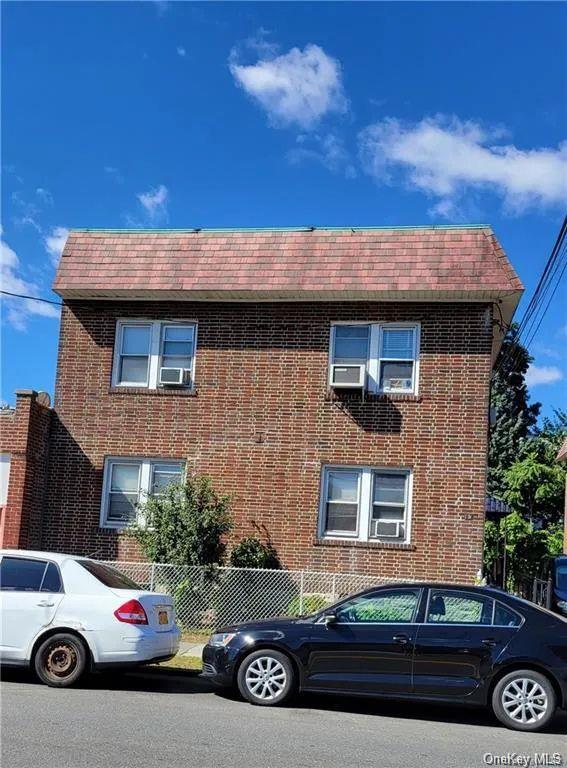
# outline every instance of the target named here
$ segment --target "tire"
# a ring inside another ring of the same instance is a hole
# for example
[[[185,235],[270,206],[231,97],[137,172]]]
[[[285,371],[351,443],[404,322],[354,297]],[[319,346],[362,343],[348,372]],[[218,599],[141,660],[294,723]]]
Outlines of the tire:
[[[69,633],[57,633],[49,637],[38,646],[33,659],[33,666],[36,674],[40,681],[52,687],[69,687],[78,681],[85,671],[87,664],[87,653],[84,643],[76,636]]]
[[[244,659],[238,671],[237,680],[238,689],[243,698],[254,705],[265,706],[276,706],[281,705],[289,699],[295,689],[296,677],[293,666],[289,658],[283,653],[270,649],[264,649],[252,653]]]
[[[492,698],[492,708],[497,718],[508,728],[520,731],[538,731],[545,727],[554,716],[556,707],[556,695],[553,687],[548,678],[542,674],[529,669],[520,669],[509,673],[498,682],[493,691]]]

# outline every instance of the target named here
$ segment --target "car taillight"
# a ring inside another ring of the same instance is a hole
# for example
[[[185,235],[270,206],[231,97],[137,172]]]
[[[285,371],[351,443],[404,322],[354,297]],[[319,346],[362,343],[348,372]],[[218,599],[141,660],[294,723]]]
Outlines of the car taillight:
[[[122,622],[132,624],[142,624],[147,625],[148,623],[146,612],[138,600],[132,599],[120,606],[114,613],[115,617]]]

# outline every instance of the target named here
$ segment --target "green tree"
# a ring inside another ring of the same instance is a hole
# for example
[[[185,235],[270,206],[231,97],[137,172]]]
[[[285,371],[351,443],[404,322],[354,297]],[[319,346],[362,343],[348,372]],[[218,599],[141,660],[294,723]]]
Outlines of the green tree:
[[[540,461],[536,452],[529,453],[521,460],[514,463],[504,474],[504,499],[514,511],[522,515],[530,522],[540,522],[546,524],[559,522],[563,515],[563,506],[565,483],[565,470],[557,463],[550,464]]]
[[[162,493],[148,497],[139,507],[144,524],[136,523],[129,528],[129,532],[138,542],[145,556],[152,562],[188,566],[221,564],[226,550],[223,538],[233,527],[229,509],[230,497],[226,495],[217,495],[209,477],[191,476],[182,484],[168,486]]]
[[[557,524],[544,529],[538,529],[515,511],[501,520],[498,524],[490,521],[485,524],[485,541],[484,560],[485,570],[490,573],[497,558],[501,557],[505,549],[506,557],[506,587],[512,587],[522,579],[545,575],[550,560],[560,554],[562,547],[562,528]]]
[[[529,404],[529,395],[525,382],[525,377],[531,358],[526,348],[516,341],[517,325],[513,325],[507,333],[501,348],[491,389],[491,407],[494,411],[495,419],[490,432],[488,467],[488,493],[497,498],[503,498],[505,473],[518,457],[522,446],[536,423],[541,407],[539,403]]]

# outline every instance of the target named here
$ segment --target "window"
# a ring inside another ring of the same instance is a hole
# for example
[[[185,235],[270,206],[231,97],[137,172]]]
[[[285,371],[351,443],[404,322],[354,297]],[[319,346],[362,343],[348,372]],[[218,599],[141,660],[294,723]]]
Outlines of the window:
[[[61,592],[61,585],[58,568],[53,564],[42,560],[4,556],[0,564],[0,586],[3,591],[34,592],[46,591],[51,592]]]
[[[193,387],[196,337],[196,324],[165,321],[119,321],[117,327],[113,376],[113,386],[144,387],[152,389],[169,384],[181,384],[188,387]]]
[[[331,348],[330,361],[332,365],[346,366],[329,374],[329,381],[344,386],[350,384],[355,385],[359,379],[356,365],[365,365],[367,386],[369,392],[398,393],[416,393],[418,385],[419,341],[419,323],[388,323],[386,324],[334,324],[331,329]]]
[[[79,560],[78,563],[100,582],[111,589],[141,589],[140,585],[121,572],[109,566],[90,560]]]
[[[113,458],[106,460],[104,472],[103,493],[101,513],[101,527],[121,528],[136,520],[138,503],[147,495],[160,493],[171,483],[178,483],[182,478],[184,468],[182,463],[168,461],[145,459]]]
[[[341,623],[410,623],[414,620],[418,605],[420,590],[408,589],[360,596],[348,601],[340,606],[336,611],[337,621]]]
[[[522,623],[522,617],[511,609],[496,601],[495,606],[493,624],[498,626],[517,627]]]
[[[379,541],[403,543],[409,541],[410,523],[411,471],[401,469],[384,469],[341,467],[324,467],[322,478],[322,498],[319,529],[319,536],[334,538],[354,538],[364,541]]]
[[[494,600],[482,596],[443,590],[431,590],[427,614],[427,623],[469,624],[490,625],[492,621],[493,608]]]
[[[0,506],[6,505],[7,501],[11,459],[10,454],[0,454]]]

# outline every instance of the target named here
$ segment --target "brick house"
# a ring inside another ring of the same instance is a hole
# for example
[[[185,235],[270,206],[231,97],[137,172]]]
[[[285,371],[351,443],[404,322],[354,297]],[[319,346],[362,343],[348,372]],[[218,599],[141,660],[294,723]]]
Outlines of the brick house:
[[[121,231],[71,231],[53,287],[63,300],[57,379],[50,442],[50,468],[42,520],[42,547],[120,559],[139,558],[133,542],[121,533],[139,497],[188,471],[209,474],[219,490],[233,493],[234,542],[249,534],[271,539],[284,566],[400,577],[472,580],[481,565],[485,493],[489,380],[503,325],[511,320],[523,287],[489,227],[431,228],[125,232]]]

